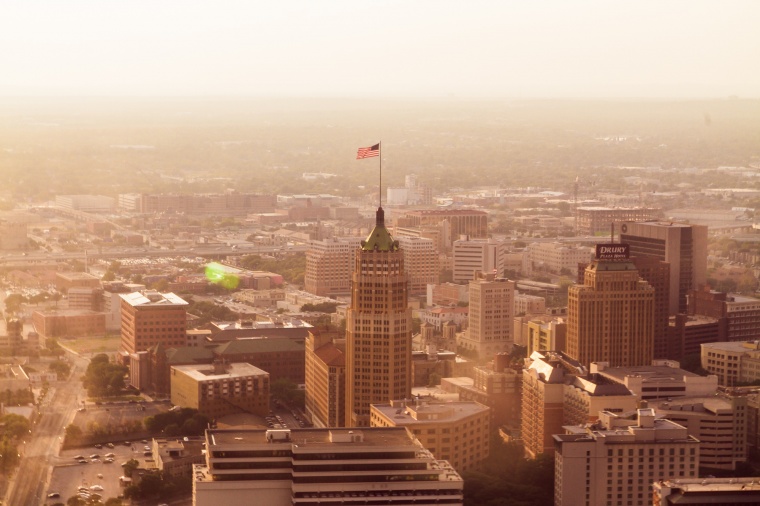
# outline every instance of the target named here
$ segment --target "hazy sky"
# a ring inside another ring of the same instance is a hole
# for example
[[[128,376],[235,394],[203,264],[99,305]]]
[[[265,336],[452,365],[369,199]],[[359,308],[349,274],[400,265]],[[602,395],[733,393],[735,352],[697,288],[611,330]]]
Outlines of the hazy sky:
[[[702,0],[675,1],[497,0],[415,0],[393,1],[353,0],[225,0],[209,1],[187,0],[23,0],[3,2],[0,12],[0,95],[224,95],[539,97],[760,97],[760,1]]]

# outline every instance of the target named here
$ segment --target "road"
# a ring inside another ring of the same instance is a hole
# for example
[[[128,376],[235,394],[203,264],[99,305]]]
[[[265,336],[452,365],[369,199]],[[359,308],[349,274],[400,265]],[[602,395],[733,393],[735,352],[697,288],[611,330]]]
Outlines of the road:
[[[73,420],[78,399],[82,392],[82,387],[80,378],[86,368],[87,360],[71,355],[73,359],[72,373],[67,380],[50,387],[46,398],[40,407],[41,414],[30,436],[20,448],[23,453],[21,461],[15,476],[10,482],[3,505],[45,505],[45,493],[53,462],[57,460],[65,427]]]
[[[106,249],[101,252],[90,251],[86,252],[49,252],[40,250],[13,254],[9,254],[0,259],[0,265],[16,267],[30,264],[71,260],[80,260],[136,258],[183,257],[205,257],[210,259],[233,255],[268,254],[302,252],[308,249],[308,245],[278,246],[253,246],[243,247],[220,245],[207,246],[203,245],[188,249],[186,248],[170,250],[150,249],[122,249],[118,248]]]

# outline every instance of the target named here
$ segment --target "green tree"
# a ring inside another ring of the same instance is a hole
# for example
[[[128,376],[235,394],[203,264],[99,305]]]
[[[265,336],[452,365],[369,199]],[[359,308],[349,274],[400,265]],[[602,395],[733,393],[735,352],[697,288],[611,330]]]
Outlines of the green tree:
[[[131,477],[133,473],[139,466],[139,462],[134,459],[130,459],[126,461],[122,467],[125,476]]]
[[[65,430],[65,436],[68,440],[70,439],[75,441],[81,438],[83,434],[81,429],[77,425],[69,424]]]
[[[56,373],[60,379],[67,377],[70,371],[70,367],[68,363],[60,360],[55,361],[50,363],[48,367],[51,371]]]
[[[27,298],[20,294],[14,293],[6,296],[5,302],[6,312],[17,313],[23,303],[27,302]]]

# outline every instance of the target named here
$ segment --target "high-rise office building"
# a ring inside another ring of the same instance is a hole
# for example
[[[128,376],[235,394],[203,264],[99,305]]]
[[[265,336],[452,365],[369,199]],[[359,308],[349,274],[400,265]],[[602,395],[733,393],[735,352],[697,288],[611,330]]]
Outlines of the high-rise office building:
[[[669,314],[683,313],[687,311],[687,294],[689,290],[697,289],[706,282],[707,260],[707,226],[657,221],[647,222],[626,222],[621,225],[620,242],[630,245],[630,255],[637,257],[651,257],[670,263],[670,289]]]
[[[347,311],[346,328],[346,408],[345,423],[350,427],[365,427],[370,425],[370,404],[386,403],[392,400],[410,398],[411,392],[411,311],[408,307],[408,281],[404,268],[404,256],[398,242],[393,239],[385,225],[383,208],[378,208],[375,227],[357,252],[351,287],[351,302]]]
[[[654,289],[655,304],[654,309],[654,334],[653,338],[654,358],[680,359],[681,355],[680,341],[670,339],[668,331],[669,319],[670,271],[670,264],[652,257],[632,257],[631,259],[639,273],[640,277],[649,283]]]
[[[654,318],[655,289],[641,278],[635,266],[627,257],[618,259],[606,259],[603,252],[606,245],[598,245],[597,259],[585,269],[584,285],[571,286],[568,291],[567,335],[566,339],[567,355],[588,368],[591,362],[603,361],[615,366],[630,366],[651,364],[653,357]],[[625,245],[617,244],[613,247],[626,251]]]
[[[479,359],[491,357],[500,352],[510,352],[514,343],[512,335],[513,325],[515,283],[504,278],[498,277],[491,273],[485,274],[478,272],[473,280],[469,284],[469,325],[467,331],[459,340],[458,344],[465,349],[475,353]]]

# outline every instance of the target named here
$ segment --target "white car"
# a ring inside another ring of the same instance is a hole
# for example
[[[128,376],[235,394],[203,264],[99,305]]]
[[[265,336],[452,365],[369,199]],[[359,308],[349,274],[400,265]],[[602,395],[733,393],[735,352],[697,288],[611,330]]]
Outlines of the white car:
[[[100,492],[104,490],[105,489],[101,486],[96,484],[90,487],[90,490]]]

